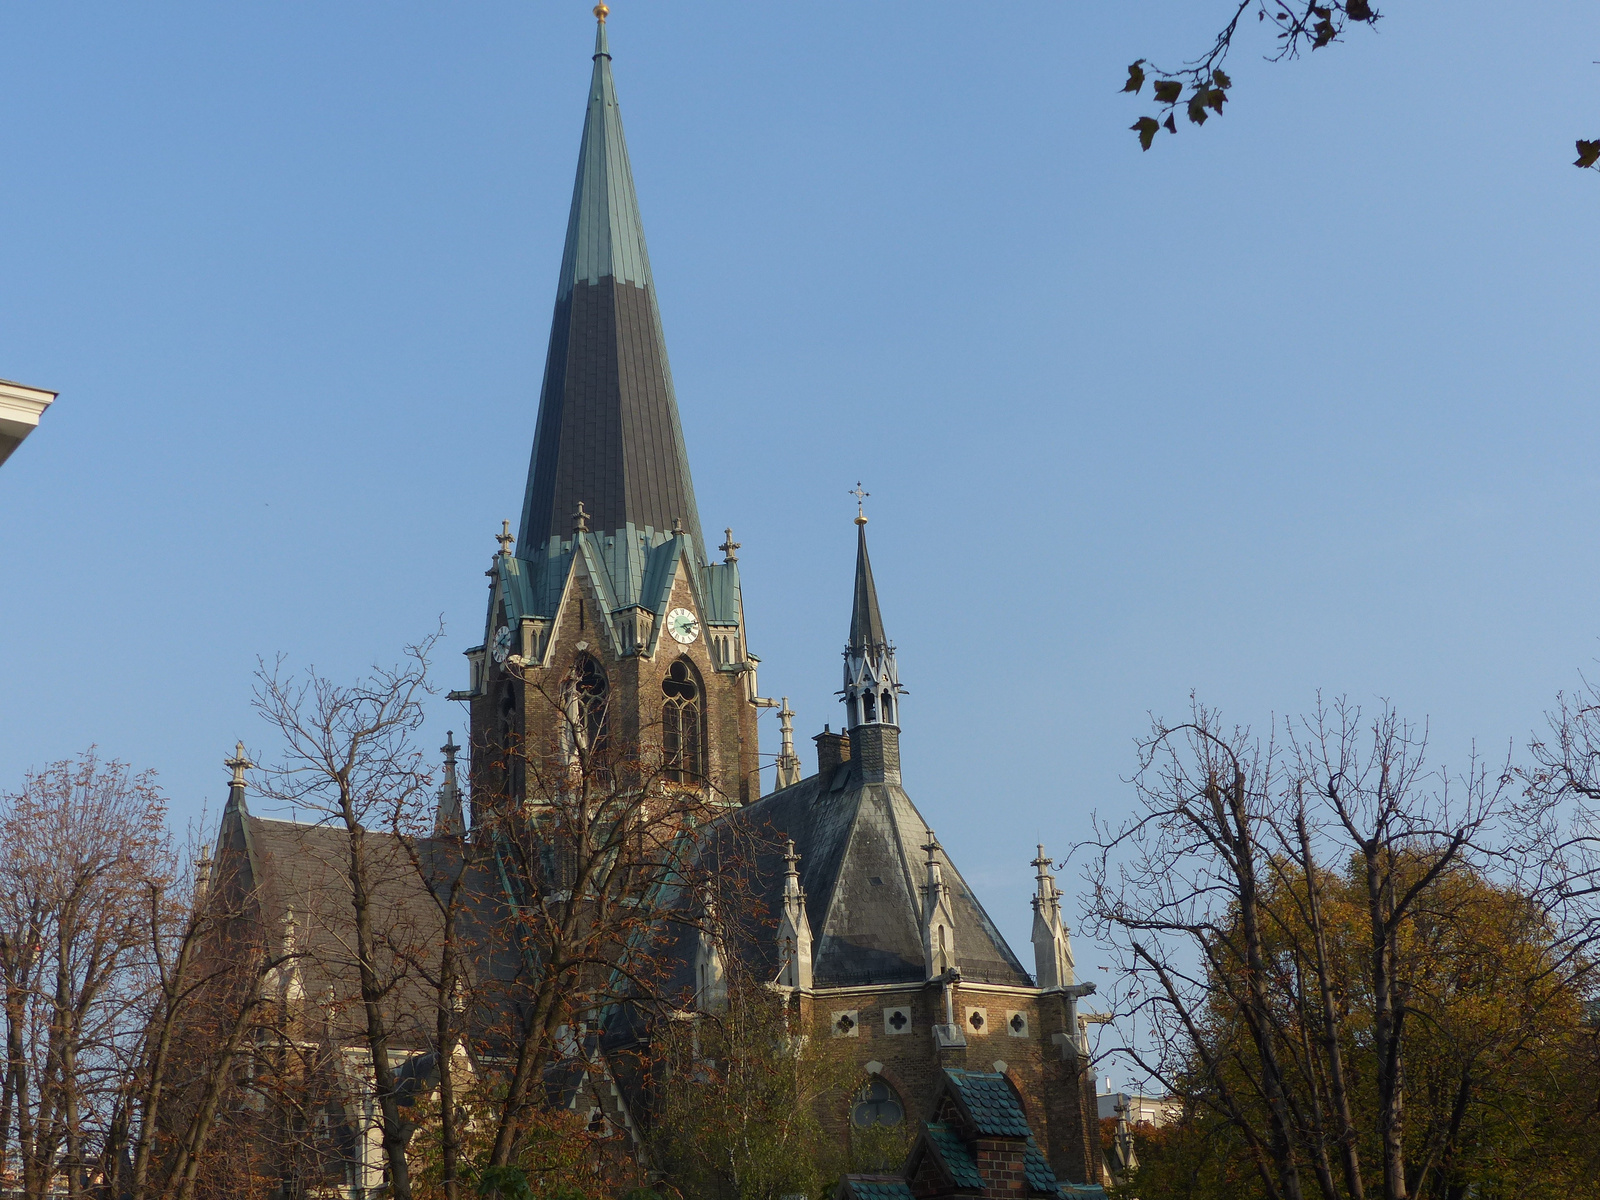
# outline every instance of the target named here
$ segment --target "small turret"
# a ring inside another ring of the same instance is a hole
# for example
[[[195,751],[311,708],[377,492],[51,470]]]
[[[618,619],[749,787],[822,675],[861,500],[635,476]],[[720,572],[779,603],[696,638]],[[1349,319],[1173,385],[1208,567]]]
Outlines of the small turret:
[[[924,887],[923,936],[927,980],[936,980],[957,967],[955,948],[953,912],[949,890],[944,884],[938,855],[943,851],[930,829],[927,842],[921,847],[926,853],[926,882]]]
[[[728,996],[726,972],[719,943],[719,924],[714,900],[708,889],[702,900],[702,918],[694,955],[695,991],[696,1008],[702,1012],[718,1012],[725,1008]]]
[[[782,914],[778,931],[779,946],[783,964],[777,980],[780,986],[810,990],[813,985],[812,958],[812,936],[805,908],[805,893],[801,887],[797,867],[800,857],[795,851],[794,841],[789,839],[784,859],[786,865],[782,905]]]
[[[847,710],[846,727],[852,746],[852,756],[860,761],[863,779],[869,782],[900,782],[899,711],[900,686],[894,647],[886,637],[864,533],[867,520],[859,502],[866,494],[858,484],[853,493],[858,499],[858,542],[850,635],[844,655],[843,701]]]
[[[777,768],[775,784],[775,789],[783,789],[799,782],[802,778],[800,761],[795,751],[793,736],[793,718],[795,714],[789,707],[787,697],[783,697],[778,713],[781,739],[780,751],[776,764]]]
[[[852,732],[862,725],[885,725],[898,727],[898,699],[900,691],[894,648],[887,639],[880,610],[865,537],[867,519],[858,502],[858,516],[854,519],[858,530],[858,543],[850,634],[846,650],[843,694],[847,712],[847,729]],[[854,495],[865,497],[858,485]]]
[[[1075,984],[1075,968],[1068,931],[1062,922],[1060,903],[1061,891],[1056,887],[1053,875],[1050,871],[1051,863],[1041,843],[1038,847],[1038,855],[1032,864],[1036,869],[1036,892],[1032,900],[1034,918],[1031,938],[1035,951],[1037,985],[1044,989],[1066,987]]]
[[[460,747],[454,743],[452,731],[447,734],[447,742],[441,749],[444,759],[444,782],[439,792],[433,836],[441,838],[463,837],[466,833],[462,803],[457,774],[457,757]]]

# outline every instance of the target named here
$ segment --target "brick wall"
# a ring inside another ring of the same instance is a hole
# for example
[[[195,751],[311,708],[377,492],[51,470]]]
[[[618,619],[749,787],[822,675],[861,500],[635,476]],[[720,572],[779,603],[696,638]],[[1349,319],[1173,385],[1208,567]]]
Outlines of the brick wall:
[[[1064,1028],[1063,1000],[1033,992],[986,990],[970,984],[955,988],[952,1004],[968,1038],[965,1049],[940,1050],[933,1041],[932,1026],[945,1020],[943,994],[937,985],[867,991],[825,992],[801,998],[801,1016],[813,1039],[824,1042],[859,1066],[862,1084],[867,1081],[866,1063],[881,1063],[881,1077],[896,1089],[912,1126],[938,1117],[930,1108],[942,1071],[949,1066],[989,1072],[1000,1061],[1018,1094],[1036,1139],[1059,1178],[1076,1182],[1099,1182],[1098,1122],[1087,1118],[1095,1114],[1092,1072],[1076,1061],[1064,1062],[1050,1036]],[[843,1139],[848,1137],[848,1104],[833,1097],[818,1115],[826,1129]],[[912,1021],[908,1032],[886,1033],[884,1011],[896,1008],[909,1009]],[[853,1037],[834,1037],[832,1013],[852,1010],[858,1015]],[[1025,1014],[1027,1037],[1012,1036],[1006,1018],[1013,1011]],[[977,1032],[964,1018],[975,1007],[986,1014],[982,1032]]]

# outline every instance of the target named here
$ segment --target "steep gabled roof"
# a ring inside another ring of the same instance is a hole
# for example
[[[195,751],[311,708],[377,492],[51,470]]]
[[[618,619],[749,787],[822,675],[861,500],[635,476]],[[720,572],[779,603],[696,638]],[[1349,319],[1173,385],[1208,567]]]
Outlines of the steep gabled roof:
[[[551,538],[569,536],[580,501],[595,532],[640,531],[648,537],[669,533],[680,520],[703,563],[704,546],[613,79],[604,23],[598,30],[591,83],[518,540],[518,555],[530,559],[545,555]]]
[[[765,857],[758,857],[754,873],[768,911],[778,912],[784,871],[776,848],[793,838],[812,936],[815,987],[921,981],[926,975],[921,932],[923,865],[927,826],[907,794],[896,784],[863,781],[859,764],[849,760],[825,775],[816,775],[752,803],[733,817],[774,847]],[[1030,987],[1033,982],[953,864],[941,855],[954,910],[956,958],[965,979]]]

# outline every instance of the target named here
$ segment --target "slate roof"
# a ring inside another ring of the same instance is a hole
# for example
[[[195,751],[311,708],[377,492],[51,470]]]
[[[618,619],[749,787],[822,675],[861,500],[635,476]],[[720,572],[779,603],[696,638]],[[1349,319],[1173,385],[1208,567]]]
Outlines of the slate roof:
[[[983,1180],[965,1142],[956,1129],[944,1122],[926,1122],[923,1136],[936,1155],[954,1185],[958,1187],[983,1188]]]
[[[216,884],[253,890],[261,934],[275,947],[289,935],[299,956],[292,972],[321,1034],[335,1041],[360,1040],[364,1029],[350,896],[347,837],[342,828],[257,817],[248,812],[241,788],[235,787],[224,809],[218,835]],[[369,830],[364,837],[371,881],[378,972],[390,989],[387,1001],[395,1050],[426,1050],[433,1039],[435,994],[420,968],[431,963],[443,931],[440,912],[407,852],[393,835]],[[486,871],[476,870],[466,881],[460,928],[463,942],[479,948],[469,967],[488,1004],[493,1004],[494,982],[511,979],[524,968],[516,950],[489,932],[506,919],[498,887]],[[415,840],[422,866],[439,888],[462,876],[458,842],[453,838]]]
[[[627,530],[654,542],[670,533],[679,519],[692,539],[698,561],[705,562],[704,545],[612,73],[604,24],[598,32],[582,142],[558,287],[518,541],[518,555],[531,561],[552,554],[550,539],[570,536],[578,503],[584,503],[592,530],[612,534]]]
[[[815,987],[922,981],[926,976],[921,930],[927,823],[899,784],[863,781],[859,762],[848,761],[826,776],[816,775],[755,801],[729,818],[742,823],[770,847],[756,858],[754,874],[768,912],[780,912],[784,872],[779,849],[787,839],[794,839],[813,941],[813,971]],[[1032,987],[1031,978],[948,857],[943,857],[943,876],[952,896],[956,958],[965,980]],[[769,931],[752,950],[767,957],[775,973],[777,950]]]
[[[864,650],[888,644],[881,615],[867,548],[864,517],[857,521],[858,543],[851,625],[848,646],[853,649]]]

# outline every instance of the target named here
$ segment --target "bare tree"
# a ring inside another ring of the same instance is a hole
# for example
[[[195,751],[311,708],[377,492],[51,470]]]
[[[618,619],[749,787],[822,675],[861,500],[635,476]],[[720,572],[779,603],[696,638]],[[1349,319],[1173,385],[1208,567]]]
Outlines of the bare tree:
[[[1208,1108],[1240,1133],[1267,1196],[1295,1200],[1313,1187],[1327,1200],[1379,1190],[1386,1200],[1402,1200],[1436,1184],[1462,1133],[1460,1121],[1431,1127],[1426,1150],[1407,1170],[1406,1071],[1413,1022],[1447,1023],[1450,1013],[1430,968],[1473,911],[1528,912],[1527,938],[1540,945],[1517,982],[1527,985],[1563,953],[1552,931],[1538,924],[1541,902],[1523,892],[1518,843],[1512,836],[1510,770],[1491,772],[1475,761],[1457,781],[1424,770],[1424,737],[1387,709],[1368,722],[1353,706],[1340,704],[1283,727],[1281,743],[1222,728],[1214,714],[1197,705],[1190,722],[1155,725],[1141,749],[1137,814],[1115,827],[1096,825],[1087,916],[1095,932],[1120,949],[1128,975],[1122,1015],[1133,1022],[1119,1050],[1192,1104]],[[1346,1061],[1359,1045],[1371,1091],[1358,1093]],[[1375,1190],[1363,1173],[1362,1145],[1376,1151],[1382,1186]],[[1571,970],[1551,976],[1571,994]],[[1480,1085],[1482,1070],[1463,1077]]]
[[[97,1160],[112,1125],[120,1083],[134,1068],[143,1032],[138,1017],[150,978],[144,949],[143,898],[151,883],[159,887],[171,878],[174,867],[165,828],[165,803],[150,774],[135,774],[119,762],[102,762],[91,750],[75,761],[59,762],[27,776],[22,790],[0,801],[0,969],[5,973],[7,1054],[3,1102],[8,1152],[18,1163],[25,1197],[42,1197],[60,1185],[72,1198],[85,1194],[89,1165]]]
[[[407,649],[401,666],[374,669],[368,678],[350,686],[339,685],[311,670],[301,677],[286,675],[281,661],[259,671],[255,706],[283,741],[283,761],[269,773],[263,792],[270,798],[307,811],[342,832],[353,954],[390,1194],[397,1200],[410,1200],[412,1192],[406,1153],[410,1133],[390,1052],[395,1030],[392,997],[404,973],[404,953],[397,953],[376,898],[382,869],[393,866],[393,855],[375,851],[370,828],[392,824],[396,813],[412,810],[430,795],[431,774],[413,740],[423,721],[422,699],[429,694],[428,658],[438,633]]]
[[[234,1071],[248,1044],[270,1022],[272,995],[264,982],[294,958],[266,947],[250,932],[249,911],[256,899],[227,877],[211,880],[203,869],[146,882],[142,925],[151,985],[139,1013],[145,1036],[136,1069],[124,1077],[116,1119],[102,1153],[99,1175],[129,1200],[190,1200],[195,1195],[219,1114],[226,1104],[241,1100]],[[204,861],[192,849],[187,858],[199,867]]]
[[[539,755],[519,740],[503,748],[497,776],[515,782],[518,800],[478,798],[477,826],[509,883],[512,926],[524,968],[507,988],[503,1035],[511,1049],[488,1167],[514,1166],[546,1066],[563,1055],[562,1034],[597,1028],[601,1012],[625,1010],[643,1026],[681,1011],[696,983],[673,971],[688,964],[690,948],[703,933],[713,940],[754,911],[742,865],[748,861],[740,835],[717,821],[730,810],[727,801],[646,737],[634,743],[611,734],[605,694],[587,693],[574,678],[551,687],[524,676],[532,705],[542,705],[557,716],[562,735],[557,753]]]

